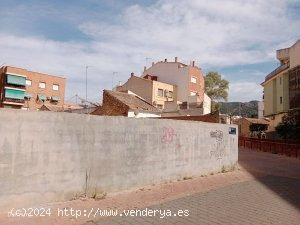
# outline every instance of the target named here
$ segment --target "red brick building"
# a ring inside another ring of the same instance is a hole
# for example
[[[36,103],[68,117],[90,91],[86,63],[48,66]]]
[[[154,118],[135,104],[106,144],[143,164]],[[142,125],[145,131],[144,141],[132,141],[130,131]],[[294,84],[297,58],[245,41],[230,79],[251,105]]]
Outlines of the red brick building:
[[[9,108],[13,108],[31,110],[37,110],[41,108],[45,103],[57,106],[64,106],[65,88],[66,79],[62,77],[45,74],[26,70],[26,69],[9,66],[5,66],[0,68],[0,107]]]

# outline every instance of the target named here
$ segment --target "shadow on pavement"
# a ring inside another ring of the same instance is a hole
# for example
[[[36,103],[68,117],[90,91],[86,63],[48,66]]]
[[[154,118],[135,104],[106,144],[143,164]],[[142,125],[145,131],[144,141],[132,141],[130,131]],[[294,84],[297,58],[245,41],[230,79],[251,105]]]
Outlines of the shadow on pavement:
[[[296,158],[292,158],[284,156],[272,154],[271,153],[259,152],[246,149],[239,149],[239,163],[240,167],[248,172],[255,177],[256,180],[275,193],[280,197],[295,207],[300,209],[300,160]]]

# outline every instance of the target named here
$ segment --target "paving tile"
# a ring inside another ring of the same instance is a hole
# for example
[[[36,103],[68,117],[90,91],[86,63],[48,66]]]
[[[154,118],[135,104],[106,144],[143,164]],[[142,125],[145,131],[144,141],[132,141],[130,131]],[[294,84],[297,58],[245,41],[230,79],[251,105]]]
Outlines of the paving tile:
[[[182,209],[190,209],[190,216],[186,217],[175,217],[164,219],[159,219],[151,217],[128,217],[125,221],[130,224],[194,224],[220,224],[224,225],[229,224],[281,224],[298,225],[300,220],[300,180],[292,178],[268,175],[257,180],[253,180],[239,183],[207,192],[181,198],[158,205],[155,205],[150,208],[169,209],[175,210]],[[111,220],[111,218],[100,220],[104,223]]]

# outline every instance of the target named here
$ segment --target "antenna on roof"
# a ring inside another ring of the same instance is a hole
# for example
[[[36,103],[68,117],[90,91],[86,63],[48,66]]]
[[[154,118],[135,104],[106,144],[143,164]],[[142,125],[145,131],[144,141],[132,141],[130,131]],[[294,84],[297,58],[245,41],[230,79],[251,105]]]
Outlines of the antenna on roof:
[[[148,66],[148,60],[151,60],[153,58],[147,57],[145,58],[146,62],[146,66]]]

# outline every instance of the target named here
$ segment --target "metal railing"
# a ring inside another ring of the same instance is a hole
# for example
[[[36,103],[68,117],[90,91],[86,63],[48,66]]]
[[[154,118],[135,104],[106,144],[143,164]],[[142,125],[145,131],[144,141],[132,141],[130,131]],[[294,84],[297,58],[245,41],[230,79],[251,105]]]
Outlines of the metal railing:
[[[265,81],[269,80],[270,79],[277,74],[288,68],[289,68],[289,62],[287,63],[282,65],[278,67],[266,76]]]
[[[248,149],[266,152],[269,152],[274,154],[287,155],[285,156],[300,158],[300,143],[299,141],[295,141],[275,140],[266,139],[250,138],[240,136],[239,139],[239,147],[243,147]]]

